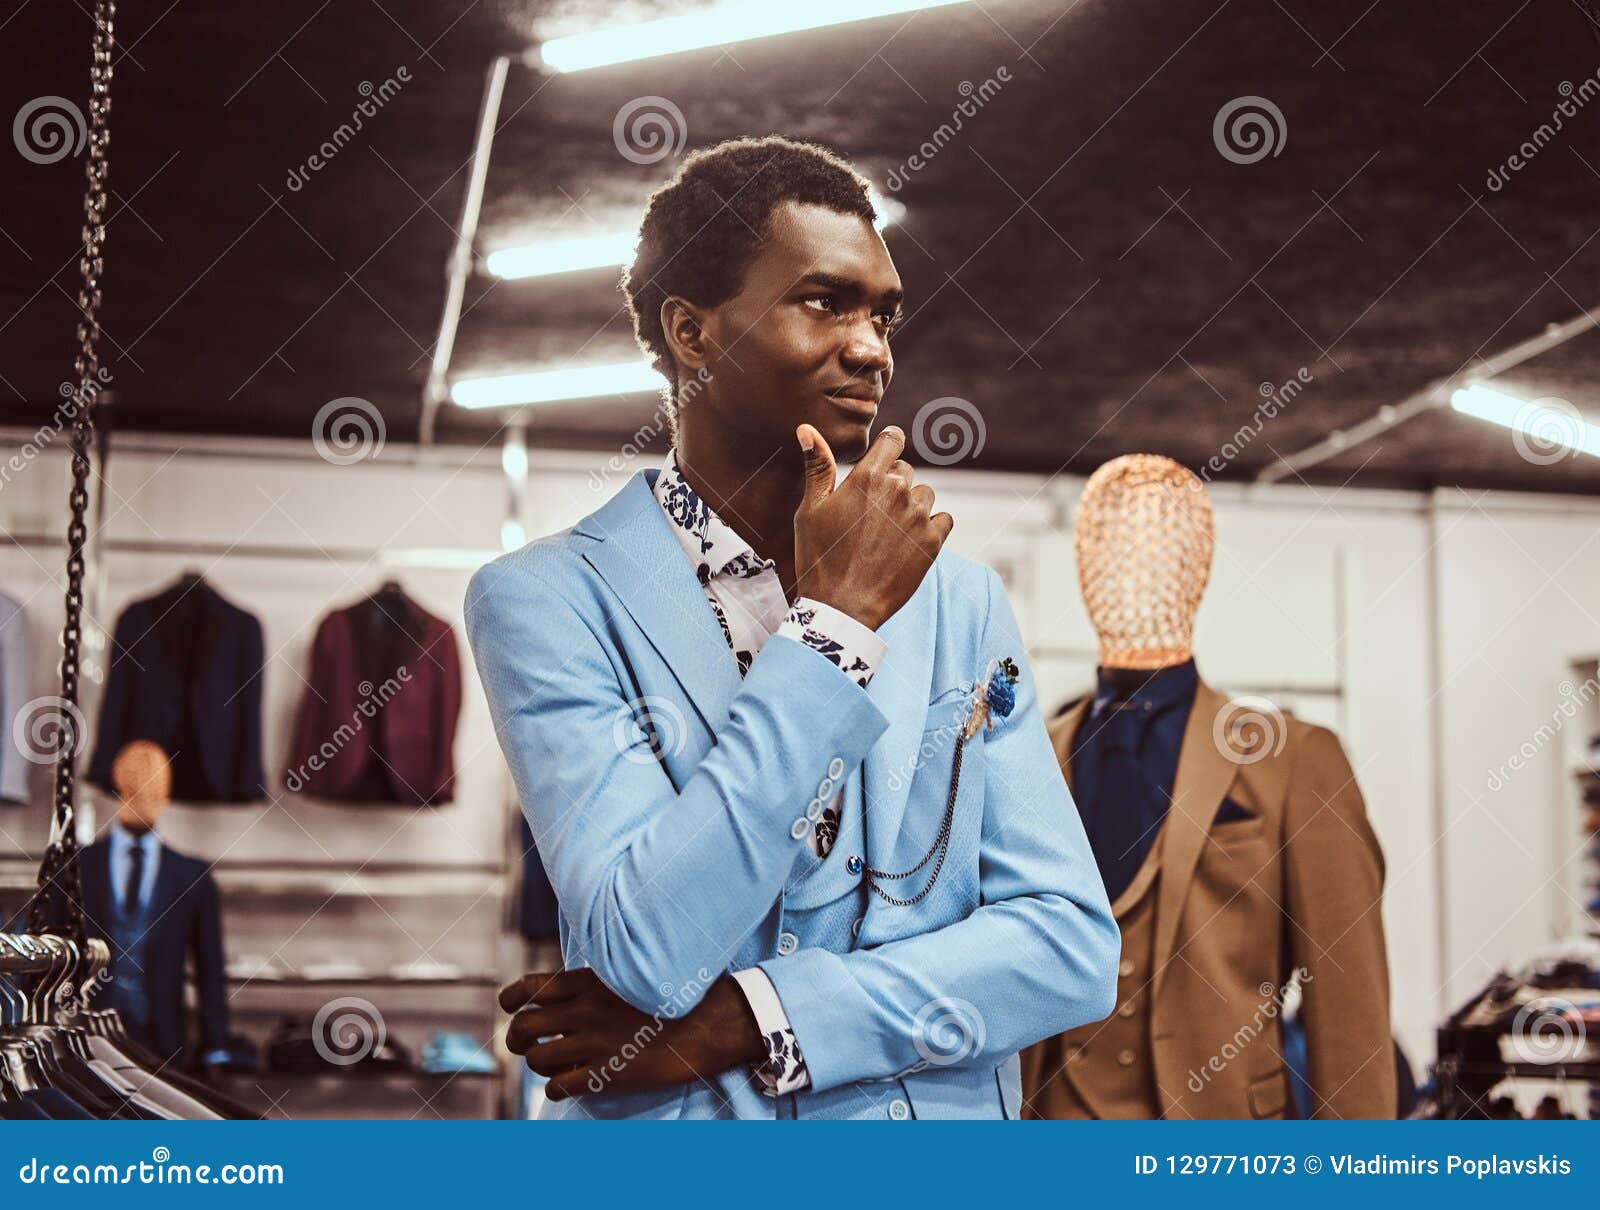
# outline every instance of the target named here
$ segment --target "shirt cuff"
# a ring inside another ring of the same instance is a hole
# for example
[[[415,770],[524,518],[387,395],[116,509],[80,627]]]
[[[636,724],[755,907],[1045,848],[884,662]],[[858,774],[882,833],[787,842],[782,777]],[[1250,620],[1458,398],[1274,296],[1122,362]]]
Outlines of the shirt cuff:
[[[886,641],[863,623],[834,607],[807,597],[798,597],[777,632],[824,655],[862,688],[866,688],[887,650]]]
[[[209,1051],[202,1056],[202,1063],[208,1066],[228,1062],[231,1058],[231,1052],[226,1048]]]
[[[759,967],[733,972],[733,978],[745,995],[767,1047],[767,1061],[753,1065],[765,1095],[774,1097],[804,1090],[810,1086],[810,1076],[786,1014],[770,978]]]

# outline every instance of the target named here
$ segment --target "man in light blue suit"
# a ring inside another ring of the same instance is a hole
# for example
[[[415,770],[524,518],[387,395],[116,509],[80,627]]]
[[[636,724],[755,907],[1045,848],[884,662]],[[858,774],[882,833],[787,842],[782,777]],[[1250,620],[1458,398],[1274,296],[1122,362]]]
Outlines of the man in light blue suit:
[[[888,348],[903,296],[862,177],[817,146],[770,138],[737,140],[694,154],[652,199],[623,285],[641,345],[670,382],[674,445],[664,469],[639,472],[579,524],[492,561],[470,580],[465,626],[502,747],[558,903],[565,972],[533,972],[502,990],[510,1048],[550,1080],[548,1116],[615,1118],[1019,1117],[1019,1049],[1110,1013],[1120,942],[1100,878],[1040,715],[1021,635],[996,574],[941,548],[953,522],[902,458],[902,431],[869,432],[894,365]],[[835,452],[856,464],[836,486]]]

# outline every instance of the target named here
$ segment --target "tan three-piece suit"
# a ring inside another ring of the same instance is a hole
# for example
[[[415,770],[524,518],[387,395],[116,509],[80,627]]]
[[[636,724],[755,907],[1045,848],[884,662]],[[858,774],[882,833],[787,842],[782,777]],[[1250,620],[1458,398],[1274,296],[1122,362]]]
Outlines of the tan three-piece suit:
[[[1298,969],[1313,1115],[1320,1118],[1394,1117],[1396,1094],[1386,958],[1380,906],[1385,864],[1349,763],[1334,733],[1286,716],[1270,716],[1259,751],[1232,752],[1224,735],[1230,722],[1229,699],[1200,683],[1184,734],[1170,808],[1144,864],[1113,906],[1123,937],[1117,1008],[1109,1018],[1044,1041],[1022,1052],[1025,1116],[1049,1118],[1272,1118],[1285,1116],[1290,1094],[1281,1036],[1282,989]],[[1069,786],[1071,742],[1092,701],[1086,698],[1048,727]],[[1214,822],[1225,797],[1254,817]]]

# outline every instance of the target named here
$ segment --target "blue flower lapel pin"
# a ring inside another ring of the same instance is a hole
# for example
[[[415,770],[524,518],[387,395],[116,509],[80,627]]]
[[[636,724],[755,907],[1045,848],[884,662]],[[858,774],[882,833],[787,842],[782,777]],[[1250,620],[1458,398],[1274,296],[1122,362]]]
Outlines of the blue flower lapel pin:
[[[985,676],[975,685],[972,711],[962,731],[963,740],[970,739],[981,729],[992,729],[995,717],[1006,718],[1015,706],[1015,686],[1020,676],[1020,669],[1010,656],[990,661]]]

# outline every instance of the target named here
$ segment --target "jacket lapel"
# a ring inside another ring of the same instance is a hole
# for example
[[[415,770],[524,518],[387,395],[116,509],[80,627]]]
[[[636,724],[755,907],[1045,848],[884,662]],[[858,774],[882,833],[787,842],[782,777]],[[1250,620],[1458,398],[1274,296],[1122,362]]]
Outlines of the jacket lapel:
[[[1171,955],[1184,901],[1215,815],[1237,772],[1237,766],[1221,748],[1214,727],[1217,716],[1226,707],[1227,699],[1202,682],[1198,686],[1181,747],[1163,845],[1157,907],[1152,994],[1158,994]]]
[[[727,714],[741,682],[738,667],[698,581],[652,494],[655,470],[637,472],[606,505],[577,524],[575,531],[600,539],[584,556],[605,580],[673,674],[702,719],[709,737]]]

